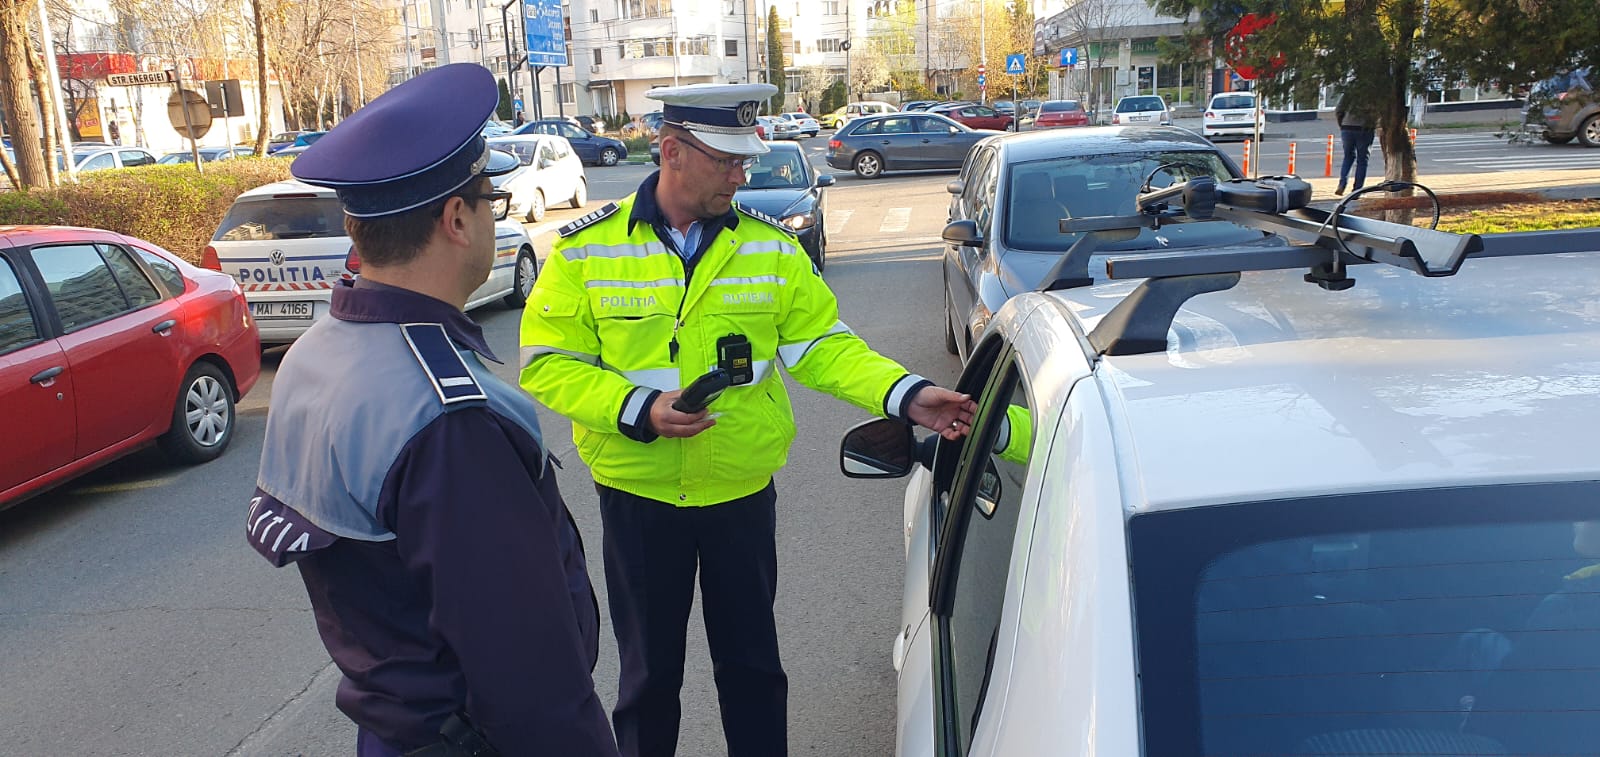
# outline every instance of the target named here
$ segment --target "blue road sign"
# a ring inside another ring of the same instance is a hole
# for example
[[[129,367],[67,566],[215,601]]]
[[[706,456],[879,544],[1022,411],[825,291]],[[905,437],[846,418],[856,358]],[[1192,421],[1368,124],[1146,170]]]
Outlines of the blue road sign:
[[[526,37],[525,41],[529,66],[563,66],[567,64],[566,46],[562,6],[562,0],[522,0]]]
[[[1074,47],[1072,48],[1063,48],[1060,53],[1060,67],[1071,67],[1076,65],[1078,61],[1078,49]]]
[[[986,76],[982,74],[977,76],[977,82],[980,87],[986,86]]]
[[[1012,75],[1020,75],[1024,73],[1025,69],[1025,56],[1022,54],[1012,54],[1006,56],[1006,73]]]
[[[514,110],[517,111],[522,111],[524,108],[524,101],[520,98],[516,98],[513,100]]]

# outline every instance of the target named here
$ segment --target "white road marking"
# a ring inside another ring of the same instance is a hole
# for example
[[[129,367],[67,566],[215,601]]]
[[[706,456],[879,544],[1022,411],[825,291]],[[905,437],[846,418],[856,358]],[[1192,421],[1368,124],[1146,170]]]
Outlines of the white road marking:
[[[890,208],[885,214],[879,229],[879,233],[899,233],[905,231],[910,223],[912,208]]]
[[[846,208],[848,209],[833,210],[829,212],[826,217],[826,232],[830,235],[840,233],[853,215],[855,210]]]

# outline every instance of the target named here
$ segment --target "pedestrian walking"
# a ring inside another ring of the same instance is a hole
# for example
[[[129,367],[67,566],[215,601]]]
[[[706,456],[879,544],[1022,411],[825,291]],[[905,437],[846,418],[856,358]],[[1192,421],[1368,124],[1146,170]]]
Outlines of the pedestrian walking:
[[[527,305],[522,326],[522,386],[552,410],[571,418],[578,453],[589,466],[600,498],[608,597],[621,663],[618,701],[612,714],[619,747],[629,757],[673,755],[678,740],[686,629],[697,574],[729,757],[777,757],[786,754],[786,676],[781,665],[773,609],[777,586],[775,472],[783,465],[797,429],[778,365],[798,381],[875,413],[915,422],[955,440],[966,433],[976,408],[970,397],[938,387],[875,352],[839,320],[837,302],[793,234],[777,220],[731,203],[756,156],[769,150],[755,134],[757,110],[777,89],[770,84],[702,85],[654,89],[645,96],[662,101],[661,167],[631,195],[564,226]],[[730,384],[707,409],[674,405],[698,377],[720,370]]]
[[[114,145],[120,146],[120,130],[119,126],[115,120],[110,120],[108,123],[108,132],[111,143]]]
[[[1335,108],[1336,120],[1340,127],[1343,158],[1339,181],[1335,193],[1342,196],[1345,192],[1352,165],[1355,169],[1354,188],[1358,190],[1364,186],[1368,168],[1369,153],[1376,133],[1377,118],[1374,109],[1351,93],[1346,93]]]
[[[298,564],[325,647],[343,674],[335,703],[358,725],[357,752],[362,757],[485,755],[616,755],[615,742],[590,678],[598,655],[598,612],[580,538],[562,499],[531,399],[487,369],[481,359],[497,360],[479,326],[461,312],[468,296],[487,279],[495,258],[496,204],[508,198],[488,180],[520,165],[510,154],[489,150],[479,131],[498,101],[493,74],[474,63],[438,67],[393,88],[346,119],[297,158],[290,170],[298,180],[336,189],[361,269],[361,277],[334,288],[329,316],[316,322],[285,354],[274,384],[257,487],[246,522],[249,544],[274,565]]]

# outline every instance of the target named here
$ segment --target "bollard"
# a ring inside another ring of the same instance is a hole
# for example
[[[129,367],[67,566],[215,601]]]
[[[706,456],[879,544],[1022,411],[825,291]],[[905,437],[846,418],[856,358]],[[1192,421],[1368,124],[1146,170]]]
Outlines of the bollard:
[[[1330,133],[1327,137],[1327,142],[1325,156],[1325,177],[1332,177],[1332,171],[1334,159],[1334,136]]]
[[[1243,147],[1243,172],[1246,177],[1252,177],[1251,164],[1251,159],[1252,139],[1245,139]]]
[[[1296,174],[1296,143],[1292,141],[1289,144],[1288,162],[1287,169],[1287,174],[1292,176]]]
[[[1408,131],[1409,139],[1412,147],[1415,148],[1417,133],[1417,128],[1409,128]]]

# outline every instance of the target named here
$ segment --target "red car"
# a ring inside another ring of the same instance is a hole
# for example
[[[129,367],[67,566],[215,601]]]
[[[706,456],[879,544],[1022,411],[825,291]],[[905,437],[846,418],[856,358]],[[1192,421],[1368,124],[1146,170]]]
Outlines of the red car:
[[[1011,115],[999,112],[985,105],[966,103],[957,103],[928,108],[928,112],[941,114],[973,129],[1015,131],[1015,118]]]
[[[0,507],[8,506],[156,441],[174,459],[194,464],[214,459],[226,449],[234,433],[234,405],[256,383],[260,369],[259,335],[241,290],[230,276],[194,267],[150,243],[108,231],[68,227],[0,226],[0,420]]]
[[[1043,129],[1065,127],[1089,126],[1089,115],[1078,101],[1070,100],[1050,100],[1042,103],[1033,122],[1033,129]]]

